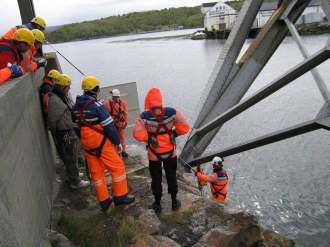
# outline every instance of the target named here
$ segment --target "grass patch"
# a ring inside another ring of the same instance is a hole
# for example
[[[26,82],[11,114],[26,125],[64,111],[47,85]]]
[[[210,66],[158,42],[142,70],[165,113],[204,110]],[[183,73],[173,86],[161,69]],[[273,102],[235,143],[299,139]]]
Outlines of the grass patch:
[[[203,207],[204,204],[203,201],[197,201],[196,203],[189,208],[190,209],[182,212],[180,212],[180,211],[173,214],[167,215],[162,215],[160,216],[160,220],[164,222],[165,224],[174,225],[184,225],[188,224],[190,220],[192,215]]]
[[[85,247],[95,247],[126,246],[131,243],[134,237],[140,233],[139,229],[132,216],[124,216],[121,209],[113,208],[108,215],[100,213],[92,214],[88,215],[81,212],[66,212],[61,219],[58,225],[59,231],[65,234],[69,239],[78,244]]]

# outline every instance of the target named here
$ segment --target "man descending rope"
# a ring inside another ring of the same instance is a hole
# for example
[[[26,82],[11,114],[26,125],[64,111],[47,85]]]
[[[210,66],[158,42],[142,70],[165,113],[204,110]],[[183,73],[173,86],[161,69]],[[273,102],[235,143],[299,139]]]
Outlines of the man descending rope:
[[[122,147],[119,140],[118,133],[114,125],[112,118],[101,103],[96,99],[100,91],[99,84],[101,83],[93,76],[85,76],[82,82],[83,95],[78,96],[73,111],[74,118],[80,129],[80,139],[91,175],[92,180],[96,191],[96,195],[102,210],[106,211],[114,200],[115,205],[131,204],[135,199],[134,196],[128,194],[128,187],[125,166],[118,153],[122,152]],[[113,198],[110,198],[104,174],[104,168],[110,172],[112,179]]]
[[[152,88],[148,93],[145,99],[145,111],[141,113],[140,118],[137,119],[137,122],[133,128],[133,137],[138,141],[146,143],[147,147],[149,162],[149,169],[152,180],[152,191],[156,201],[151,205],[157,214],[161,212],[162,182],[162,163],[164,168],[168,185],[168,193],[171,194],[172,200],[172,210],[178,210],[181,204],[177,197],[178,188],[176,175],[177,163],[175,137],[186,134],[189,131],[190,127],[180,112],[173,108],[169,107],[163,107],[162,96],[160,90],[157,88]]]
[[[215,156],[217,157],[214,157],[212,162],[213,168],[213,172],[212,174],[208,176],[204,175],[202,171],[197,170],[195,175],[196,175],[200,183],[205,184],[205,183],[209,183],[210,185],[210,189],[212,194],[212,198],[217,201],[219,201],[223,203],[226,201],[228,189],[228,177],[227,173],[223,167],[223,158],[219,157]]]
[[[128,122],[128,113],[126,103],[125,101],[121,99],[121,95],[119,90],[118,89],[114,89],[111,91],[112,99],[104,101],[104,106],[108,111],[112,117],[114,121],[114,123],[118,131],[119,136],[121,144],[123,148],[122,155],[124,158],[128,157],[126,146],[126,129]]]

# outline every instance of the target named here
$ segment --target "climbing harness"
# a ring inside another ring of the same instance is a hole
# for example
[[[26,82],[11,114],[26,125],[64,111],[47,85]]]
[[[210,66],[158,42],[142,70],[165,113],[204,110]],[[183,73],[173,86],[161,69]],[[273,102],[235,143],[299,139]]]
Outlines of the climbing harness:
[[[172,129],[173,128],[168,128],[167,125],[171,122],[166,123],[165,124],[163,120],[157,120],[157,128],[155,132],[151,132],[149,128],[156,127],[149,124],[148,125],[148,120],[146,124],[149,139],[148,140],[147,148],[149,148],[149,149],[153,155],[157,157],[157,159],[162,161],[167,159],[173,156],[173,154],[176,148],[175,133]],[[173,145],[173,149],[167,152],[163,153],[157,153],[154,149],[158,147],[157,135],[167,134],[170,136],[170,140]]]
[[[106,142],[106,136],[103,130],[101,130],[93,125],[86,123],[85,119],[85,115],[84,111],[88,106],[94,102],[94,100],[90,99],[92,100],[88,100],[83,106],[84,107],[79,108],[79,114],[78,123],[79,127],[85,127],[89,128],[102,135],[103,137],[101,143],[97,148],[91,149],[83,149],[89,154],[98,157],[100,157],[101,154],[104,146]]]
[[[122,109],[122,102],[121,100],[117,101],[119,102],[118,114],[116,115],[114,115],[114,110],[113,101],[109,100],[108,99],[109,107],[109,112],[112,117],[113,117],[115,124],[117,128],[119,128],[121,127],[117,125],[119,124],[122,123],[125,123],[125,113]]]

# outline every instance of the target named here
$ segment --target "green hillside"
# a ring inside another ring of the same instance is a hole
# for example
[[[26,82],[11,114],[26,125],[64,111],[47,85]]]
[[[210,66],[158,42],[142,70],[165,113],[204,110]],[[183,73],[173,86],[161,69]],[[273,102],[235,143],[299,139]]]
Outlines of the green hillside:
[[[195,7],[184,7],[142,12],[137,12],[116,16],[112,16],[91,21],[86,21],[79,23],[65,25],[53,32],[47,34],[47,39],[51,42],[62,42],[76,40],[90,39],[100,37],[110,36],[124,34],[137,33],[153,31],[169,30],[181,26],[188,28],[203,27],[203,15],[202,17],[200,6]]]

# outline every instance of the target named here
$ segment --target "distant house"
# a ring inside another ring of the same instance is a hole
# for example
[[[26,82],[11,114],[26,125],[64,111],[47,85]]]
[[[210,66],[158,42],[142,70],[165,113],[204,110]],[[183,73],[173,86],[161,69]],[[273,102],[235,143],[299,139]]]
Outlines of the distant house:
[[[212,3],[207,3],[202,5],[202,11],[205,15],[204,20],[204,26],[206,31],[222,31],[230,29],[234,24],[236,20],[237,16],[237,11],[232,7],[230,5],[225,3],[226,2],[218,1],[220,2]]]
[[[218,32],[227,31],[231,30],[235,23],[239,12],[242,6],[243,1],[221,1],[217,2],[203,3],[201,9],[201,10],[204,15],[204,25],[205,31],[210,32]],[[323,21],[326,17],[325,13],[324,13],[319,0],[312,0],[309,5],[305,10],[302,15],[297,22],[297,24],[303,24],[318,23]],[[258,13],[255,21],[253,25],[252,29],[256,29],[260,28],[265,25],[265,24],[277,8],[277,1],[272,2],[264,2],[261,7]]]

